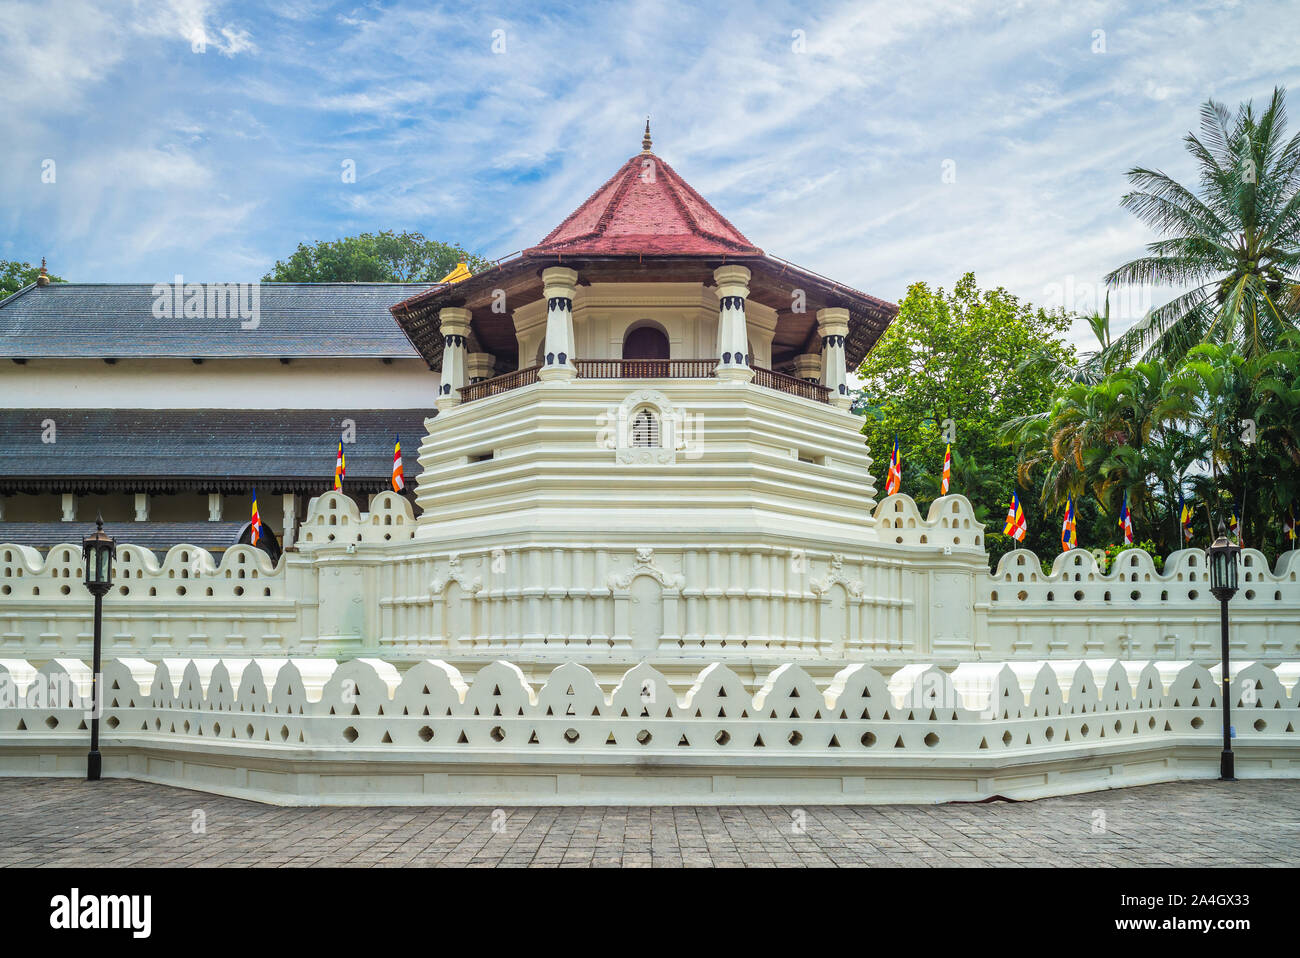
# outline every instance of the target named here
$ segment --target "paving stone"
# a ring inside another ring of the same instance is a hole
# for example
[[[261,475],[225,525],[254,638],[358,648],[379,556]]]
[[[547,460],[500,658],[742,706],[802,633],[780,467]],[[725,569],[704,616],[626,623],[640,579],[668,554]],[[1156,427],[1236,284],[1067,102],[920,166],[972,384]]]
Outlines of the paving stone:
[[[504,832],[493,832],[492,808],[298,808],[271,806],[133,781],[0,778],[0,866],[339,867],[852,867],[901,865],[915,867],[1222,866],[1295,867],[1300,861],[1300,789],[1288,781],[1182,782],[1023,802],[910,806],[816,806],[797,809],[782,807],[556,807],[507,809]],[[190,829],[194,809],[203,809],[207,831],[197,835]]]

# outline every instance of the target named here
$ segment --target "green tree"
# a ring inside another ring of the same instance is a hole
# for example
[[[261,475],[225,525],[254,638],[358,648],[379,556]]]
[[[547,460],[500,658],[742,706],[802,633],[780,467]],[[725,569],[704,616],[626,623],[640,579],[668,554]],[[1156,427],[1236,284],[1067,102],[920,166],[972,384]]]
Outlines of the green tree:
[[[1300,520],[1300,334],[1291,333],[1284,336],[1283,347],[1260,359],[1257,367],[1258,377],[1254,385],[1254,416],[1257,426],[1259,477],[1257,484],[1260,491],[1257,507],[1253,511],[1261,526],[1258,543],[1269,552],[1287,550],[1293,545],[1285,539],[1283,518],[1290,513]]]
[[[279,261],[262,279],[266,282],[392,282],[437,283],[461,262],[466,262],[473,273],[489,265],[486,260],[468,253],[462,247],[427,239],[418,232],[382,231],[378,233],[365,233],[332,241],[321,241],[312,245],[300,244],[287,260]]]
[[[35,282],[41,268],[25,262],[0,260],[0,300]],[[50,282],[62,283],[67,281],[60,277],[49,274]]]
[[[1148,245],[1147,253],[1108,274],[1107,283],[1192,288],[1152,312],[1117,340],[1129,354],[1176,361],[1200,342],[1236,342],[1250,359],[1276,348],[1285,329],[1295,329],[1300,268],[1300,134],[1286,142],[1285,90],[1276,88],[1264,113],[1257,115],[1250,101],[1240,106],[1234,119],[1224,106],[1210,99],[1202,108],[1201,138],[1189,133],[1184,142],[1199,166],[1200,190],[1194,192],[1158,170],[1135,168],[1127,174],[1135,189],[1123,197],[1121,205],[1165,237]]]
[[[897,435],[904,460],[903,491],[915,497],[924,512],[937,493],[948,435],[952,436],[955,466],[951,492],[965,495],[979,509],[987,510],[986,544],[995,558],[1015,544],[1000,534],[1007,503],[1015,486],[1015,453],[1000,441],[1000,426],[1011,417],[1047,408],[1056,384],[1048,368],[1018,371],[1028,353],[1041,346],[1051,365],[1075,362],[1074,350],[1063,341],[1071,320],[1063,311],[1048,312],[1023,303],[1003,289],[979,291],[973,274],[965,274],[950,293],[921,283],[911,286],[897,316],[858,370],[863,380],[861,408],[867,409],[863,431],[874,459],[878,487],[883,490],[887,459]],[[1058,530],[1050,530],[1051,521],[1027,508],[1030,532],[1025,544],[1054,557]]]

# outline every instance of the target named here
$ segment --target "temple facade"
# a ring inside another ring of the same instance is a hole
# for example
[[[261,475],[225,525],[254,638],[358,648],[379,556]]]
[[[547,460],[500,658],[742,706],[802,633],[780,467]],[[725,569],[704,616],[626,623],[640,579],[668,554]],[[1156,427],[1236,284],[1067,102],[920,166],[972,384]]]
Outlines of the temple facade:
[[[963,495],[939,497],[924,515],[906,494],[880,497],[846,380],[895,315],[896,307],[760,251],[653,152],[647,131],[642,150],[536,245],[483,271],[425,288],[264,288],[261,342],[168,321],[146,336],[152,289],[40,286],[0,303],[0,322],[18,331],[0,387],[10,422],[0,474],[0,774],[83,775],[93,613],[82,579],[80,537],[99,508],[120,544],[104,608],[105,773],[288,803],[864,802],[1029,797],[1217,774],[1221,738],[1220,606],[1210,593],[1204,551],[1181,550],[1157,570],[1150,555],[1132,550],[1105,571],[1082,549],[1058,556],[1048,572],[1034,553],[1016,549],[990,571],[983,526]],[[1231,631],[1240,776],[1300,777],[1300,551],[1277,559],[1244,549]],[[243,518],[254,481],[260,497],[282,496],[286,547],[278,558],[224,534],[219,546],[150,530],[169,521],[216,526],[232,503]],[[332,448],[348,421],[356,430],[343,491],[332,491]],[[410,458],[404,494],[386,488],[396,432]],[[39,442],[45,419],[58,426],[56,442]]]

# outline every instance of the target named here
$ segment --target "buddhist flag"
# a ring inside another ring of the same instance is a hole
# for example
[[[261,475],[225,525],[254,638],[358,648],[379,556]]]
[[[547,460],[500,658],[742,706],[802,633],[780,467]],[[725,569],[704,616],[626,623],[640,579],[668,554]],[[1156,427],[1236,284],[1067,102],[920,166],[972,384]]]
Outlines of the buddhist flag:
[[[1077,542],[1076,517],[1072,497],[1068,497],[1061,535],[1061,544],[1063,552],[1067,552],[1076,547]]]
[[[1235,505],[1229,517],[1229,529],[1234,539],[1240,544],[1239,516]]]
[[[1194,511],[1191,505],[1186,503],[1184,499],[1180,496],[1180,522],[1183,537],[1186,542],[1190,543],[1193,537],[1194,533],[1192,522]]]
[[[951,444],[948,444],[945,455],[942,474],[941,495],[947,495],[949,491],[952,465]]]
[[[890,460],[886,486],[886,495],[896,494],[901,487],[901,454],[897,437],[895,437],[893,449]]]
[[[1298,535],[1297,525],[1294,513],[1294,507],[1290,507],[1287,515],[1284,521],[1285,536],[1292,548],[1294,548]]]
[[[346,469],[345,458],[342,439],[340,439],[337,449],[336,463],[334,481],[334,489],[338,491],[342,489]]]
[[[1013,491],[1003,533],[1018,541],[1023,541],[1027,533],[1027,523],[1020,504],[1017,494]]]
[[[253,491],[252,504],[250,534],[251,545],[256,546],[260,540],[262,528],[258,507],[257,496],[255,489]]]
[[[400,446],[400,435],[395,440],[394,458],[391,478],[394,491],[401,493],[405,487],[403,465]]]
[[[1128,499],[1127,491],[1125,490],[1120,518],[1118,524],[1123,533],[1125,544],[1133,544],[1134,540],[1131,516]]]

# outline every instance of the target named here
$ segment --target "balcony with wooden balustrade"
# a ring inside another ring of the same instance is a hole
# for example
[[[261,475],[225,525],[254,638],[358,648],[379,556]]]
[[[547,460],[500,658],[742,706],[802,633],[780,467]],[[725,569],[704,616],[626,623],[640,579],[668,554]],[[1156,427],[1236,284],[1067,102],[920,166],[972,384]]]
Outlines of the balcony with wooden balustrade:
[[[574,360],[578,379],[620,380],[708,379],[712,377],[718,361],[714,359],[599,359],[595,360]],[[830,403],[830,391],[827,387],[755,365],[753,384],[822,403]],[[537,382],[540,365],[528,367],[460,388],[462,403],[500,394]]]

